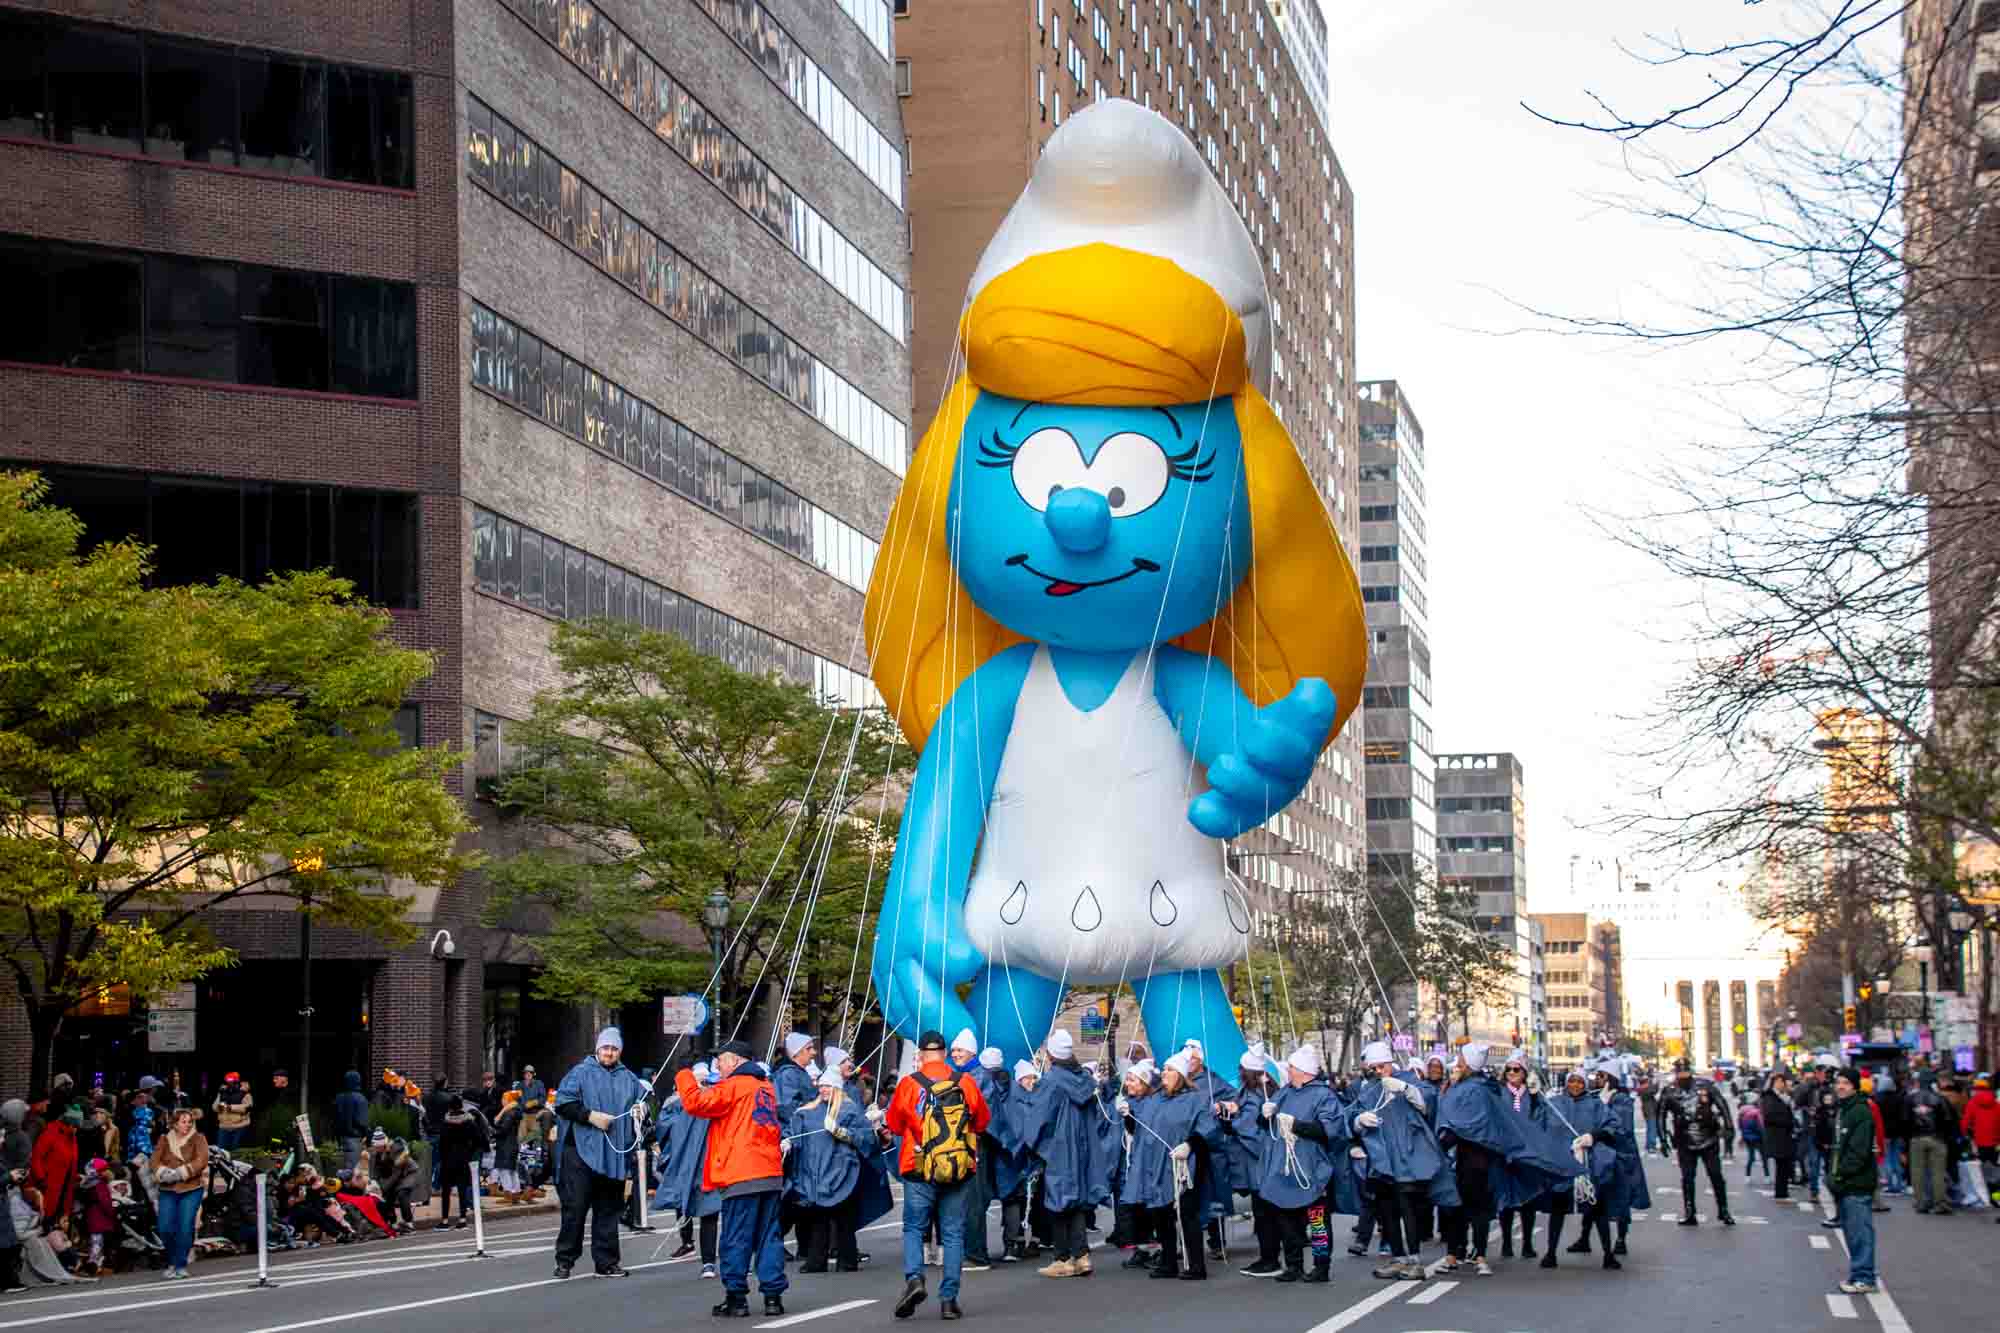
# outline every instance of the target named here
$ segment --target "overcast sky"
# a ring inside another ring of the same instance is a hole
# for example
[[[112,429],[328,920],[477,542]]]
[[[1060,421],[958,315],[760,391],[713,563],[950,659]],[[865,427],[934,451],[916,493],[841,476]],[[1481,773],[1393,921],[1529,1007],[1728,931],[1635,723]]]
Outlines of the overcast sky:
[[[1581,829],[1624,804],[1643,767],[1620,760],[1643,740],[1628,718],[1650,708],[1660,683],[1690,652],[1675,608],[1684,594],[1598,529],[1586,508],[1633,512],[1646,504],[1645,465],[1706,429],[1697,386],[1717,371],[1713,355],[1510,331],[1537,322],[1513,303],[1579,315],[1664,313],[1698,273],[1680,240],[1593,200],[1635,188],[1613,142],[1536,121],[1519,104],[1582,115],[1588,88],[1635,109],[1657,109],[1666,88],[1615,44],[1643,42],[1645,17],[1668,7],[1565,0],[1487,6],[1441,0],[1321,0],[1328,16],[1332,140],[1355,193],[1356,346],[1359,377],[1399,379],[1425,430],[1435,734],[1440,752],[1514,751],[1525,764],[1531,906],[1557,906],[1569,883],[1571,855],[1602,856],[1612,845]],[[1672,18],[1691,39],[1741,29],[1742,0],[1672,0]],[[1749,20],[1771,21],[1770,7],[1756,7]]]

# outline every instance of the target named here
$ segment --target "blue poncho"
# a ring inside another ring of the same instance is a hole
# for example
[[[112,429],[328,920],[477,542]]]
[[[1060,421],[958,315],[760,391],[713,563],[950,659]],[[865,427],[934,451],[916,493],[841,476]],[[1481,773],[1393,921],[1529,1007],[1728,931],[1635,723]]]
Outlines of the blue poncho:
[[[1120,1133],[1102,1102],[1094,1078],[1068,1063],[1051,1065],[1030,1103],[1032,1119],[1022,1127],[1027,1141],[1044,1168],[1043,1206],[1053,1213],[1111,1203],[1112,1158],[1116,1151],[1105,1132]]]
[[[1644,1172],[1635,1130],[1633,1098],[1620,1088],[1615,1091],[1605,1111],[1606,1130],[1596,1136],[1598,1143],[1612,1149],[1616,1160],[1616,1168],[1608,1184],[1600,1186],[1600,1196],[1612,1221],[1630,1222],[1634,1209],[1643,1211],[1651,1208],[1652,1203]]]
[[[862,1156],[873,1149],[877,1137],[859,1105],[843,1096],[834,1115],[835,1125],[846,1133],[850,1142],[842,1142],[825,1129],[829,1107],[824,1102],[812,1101],[794,1111],[787,1121],[785,1134],[791,1145],[784,1161],[788,1195],[803,1208],[832,1208],[842,1204],[856,1189],[863,1175]]]
[[[1370,1180],[1385,1179],[1404,1184],[1425,1184],[1439,1206],[1454,1207],[1459,1203],[1455,1179],[1425,1113],[1412,1104],[1403,1093],[1386,1093],[1380,1080],[1371,1076],[1355,1087],[1353,1100],[1346,1113],[1349,1133],[1367,1153],[1366,1174]],[[1362,1113],[1372,1113],[1381,1120],[1375,1128],[1365,1128],[1357,1122]]]
[[[1566,1153],[1569,1144],[1577,1135],[1590,1134],[1595,1144],[1586,1152],[1587,1172],[1600,1199],[1614,1186],[1617,1173],[1616,1153],[1610,1142],[1615,1138],[1608,1111],[1595,1094],[1587,1092],[1580,1097],[1572,1097],[1565,1091],[1552,1094],[1545,1100],[1546,1125],[1550,1133],[1561,1137]],[[1558,1190],[1573,1187],[1573,1181],[1557,1186]]]
[[[1264,1149],[1257,1182],[1257,1194],[1278,1208],[1302,1208],[1319,1200],[1334,1179],[1336,1162],[1344,1158],[1349,1142],[1339,1100],[1322,1076],[1316,1076],[1300,1087],[1283,1086],[1273,1098],[1279,1113],[1292,1115],[1296,1122],[1316,1124],[1326,1136],[1325,1144],[1300,1135],[1296,1138],[1290,1161],[1275,1116],[1264,1122]],[[1260,1114],[1260,1109],[1245,1105],[1243,1113]],[[1356,1207],[1347,1205],[1338,1211],[1353,1212]]]
[[[780,1122],[787,1122],[799,1107],[815,1099],[818,1094],[811,1073],[787,1058],[777,1063],[772,1074],[772,1079]]]
[[[1039,1086],[1032,1092],[1013,1080],[1006,1097],[989,1124],[988,1134],[993,1141],[996,1198],[1011,1198],[1041,1166],[1032,1148],[1033,1130],[1043,1116],[1042,1101],[1047,1095]]]
[[[586,1110],[624,1116],[648,1091],[635,1074],[621,1064],[607,1069],[593,1056],[580,1061],[565,1075],[556,1092],[557,1107],[580,1102]],[[632,1151],[637,1141],[637,1129],[630,1117],[614,1121],[608,1132],[558,1116],[556,1155],[558,1177],[565,1142],[574,1142],[579,1156],[589,1169],[600,1175],[623,1180],[630,1174]]]
[[[1120,1204],[1157,1208],[1173,1207],[1178,1199],[1171,1153],[1174,1146],[1199,1140],[1213,1153],[1221,1147],[1221,1128],[1207,1102],[1193,1089],[1183,1089],[1179,1094],[1155,1093],[1130,1102],[1130,1113],[1134,1126],[1118,1199]]]
[[[692,1116],[677,1105],[660,1119],[656,1137],[664,1152],[664,1163],[652,1205],[657,1210],[673,1210],[680,1218],[703,1217],[719,1213],[721,1206],[721,1192],[704,1190],[701,1186],[710,1121]]]
[[[1537,1096],[1524,1093],[1521,1112],[1515,1112],[1511,1095],[1498,1081],[1479,1073],[1451,1085],[1440,1100],[1438,1118],[1439,1133],[1480,1146],[1494,1156],[1493,1192],[1496,1208],[1521,1208],[1577,1175],[1581,1170],[1568,1151],[1569,1138],[1548,1133],[1545,1118],[1536,1118]]]
[[[1246,1085],[1237,1089],[1235,1097],[1222,1099],[1237,1102],[1237,1114],[1222,1119],[1223,1148],[1218,1165],[1218,1178],[1225,1175],[1229,1189],[1238,1193],[1254,1193],[1261,1162],[1267,1125],[1261,1118],[1260,1107],[1267,1094],[1263,1086]]]

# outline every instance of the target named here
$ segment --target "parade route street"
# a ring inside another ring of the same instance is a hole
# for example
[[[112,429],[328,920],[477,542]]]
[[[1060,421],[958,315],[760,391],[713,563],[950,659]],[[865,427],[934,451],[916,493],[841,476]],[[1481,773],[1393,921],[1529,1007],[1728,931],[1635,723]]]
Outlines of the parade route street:
[[[1207,1284],[1155,1282],[1118,1268],[1116,1251],[1097,1250],[1098,1272],[1087,1280],[1049,1281],[1024,1264],[966,1276],[961,1298],[970,1327],[1015,1333],[1115,1328],[1178,1333],[1249,1327],[1298,1333],[1585,1333],[1756,1327],[1768,1333],[1870,1329],[1946,1333],[1984,1325],[1990,1315],[1989,1264],[1996,1240],[1991,1211],[1937,1218],[1914,1216],[1906,1198],[1877,1219],[1886,1291],[1872,1298],[1836,1294],[1846,1268],[1838,1233],[1818,1226],[1820,1215],[1743,1188],[1740,1163],[1730,1163],[1736,1228],[1678,1228],[1677,1172],[1656,1156],[1648,1159],[1656,1207],[1633,1227],[1625,1270],[1605,1273],[1596,1258],[1564,1254],[1558,1271],[1495,1258],[1496,1275],[1386,1284],[1368,1276],[1369,1262],[1345,1255],[1348,1220],[1338,1220],[1333,1284],[1286,1286],[1237,1274],[1250,1257],[1248,1224],[1231,1224],[1231,1263],[1213,1267]],[[874,1260],[861,1274],[795,1278],[783,1320],[712,1321],[708,1311],[721,1295],[690,1260],[672,1260],[665,1233],[625,1235],[626,1279],[551,1278],[554,1218],[546,1215],[497,1225],[486,1237],[491,1258],[469,1259],[470,1233],[420,1233],[402,1240],[283,1254],[271,1265],[277,1288],[253,1289],[254,1260],[202,1261],[187,1282],[162,1282],[149,1275],[65,1288],[42,1287],[0,1302],[0,1330],[85,1328],[92,1333],[282,1333],[319,1328],[423,1328],[429,1333],[538,1328],[664,1329],[805,1327],[817,1333],[893,1328],[900,1224],[888,1217],[861,1237]],[[905,1326],[924,1327],[938,1319],[934,1269],[929,1300]]]

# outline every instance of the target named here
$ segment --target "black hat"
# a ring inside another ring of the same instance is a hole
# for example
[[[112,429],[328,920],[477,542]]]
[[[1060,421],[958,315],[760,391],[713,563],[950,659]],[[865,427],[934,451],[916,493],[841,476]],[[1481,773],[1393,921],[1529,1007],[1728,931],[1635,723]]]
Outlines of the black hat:
[[[1691,1072],[1692,1067],[1689,1061],[1685,1059],[1679,1059],[1675,1061],[1673,1068],[1675,1073],[1686,1072]]]
[[[755,1051],[749,1042],[737,1040],[723,1044],[716,1053],[718,1056],[726,1054],[735,1056],[741,1059],[748,1060],[755,1060]]]
[[[920,1050],[937,1050],[942,1051],[948,1049],[945,1037],[939,1030],[924,1030],[919,1037],[918,1046]]]

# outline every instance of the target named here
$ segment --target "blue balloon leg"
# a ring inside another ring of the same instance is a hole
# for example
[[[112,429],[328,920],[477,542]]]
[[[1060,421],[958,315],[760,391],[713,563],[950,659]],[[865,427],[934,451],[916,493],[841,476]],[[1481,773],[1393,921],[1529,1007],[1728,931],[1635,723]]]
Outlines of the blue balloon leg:
[[[1233,1080],[1247,1046],[1217,971],[1201,970],[1165,974],[1134,982],[1153,1059],[1161,1061],[1175,1053],[1190,1037],[1203,1043],[1206,1064],[1222,1078]]]

